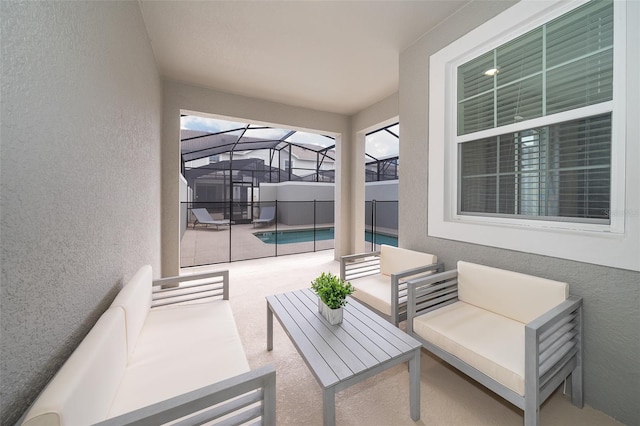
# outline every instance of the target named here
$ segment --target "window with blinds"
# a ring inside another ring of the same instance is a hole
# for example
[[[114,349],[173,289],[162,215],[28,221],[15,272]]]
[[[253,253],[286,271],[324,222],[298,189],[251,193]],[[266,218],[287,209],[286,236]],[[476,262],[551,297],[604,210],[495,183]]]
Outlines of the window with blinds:
[[[611,146],[613,79],[613,2],[609,0],[594,0],[457,67],[457,137],[459,166],[458,214],[513,216],[531,219],[609,223],[611,183]]]

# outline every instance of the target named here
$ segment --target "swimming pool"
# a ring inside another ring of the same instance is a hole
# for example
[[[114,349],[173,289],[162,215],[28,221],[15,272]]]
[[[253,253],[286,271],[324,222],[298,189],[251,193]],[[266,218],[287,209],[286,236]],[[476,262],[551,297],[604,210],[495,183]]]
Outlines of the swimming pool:
[[[259,232],[253,233],[256,237],[266,244],[286,244],[306,242],[310,242],[314,241],[314,235],[316,241],[318,241],[334,239],[334,228],[319,228],[315,229],[305,229],[278,231],[277,232],[271,231]],[[384,234],[375,233],[375,243],[391,245],[397,247],[397,237]],[[365,240],[371,243],[373,234],[369,231],[365,231]]]

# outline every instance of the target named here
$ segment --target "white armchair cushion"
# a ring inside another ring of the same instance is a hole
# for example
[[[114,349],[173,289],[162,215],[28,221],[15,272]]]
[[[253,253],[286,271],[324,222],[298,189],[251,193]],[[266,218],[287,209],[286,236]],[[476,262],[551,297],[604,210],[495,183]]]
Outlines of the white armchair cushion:
[[[96,423],[106,418],[125,371],[127,360],[127,350],[124,313],[120,308],[110,308],[100,318],[95,325],[50,382],[25,417],[24,425],[30,426],[41,425],[53,426],[58,425],[88,425]]]
[[[524,324],[475,306],[462,302],[457,302],[415,318],[413,324],[414,331],[423,338],[460,359],[520,395],[524,395]]]
[[[128,366],[117,395],[109,414],[112,417],[209,385],[250,370],[228,300],[214,302],[151,309],[146,322]]]
[[[384,275],[389,275],[406,270],[437,263],[437,256],[431,254],[385,245],[381,245],[380,252],[380,272]]]
[[[526,324],[567,299],[569,290],[569,285],[565,283],[524,274],[461,261],[457,263],[458,279],[458,296],[459,300],[507,317]]]
[[[377,274],[359,278],[351,283],[356,289],[352,296],[355,298],[386,315],[391,315],[391,293],[390,280],[389,276]]]
[[[152,269],[150,265],[142,266],[117,295],[111,306],[116,307],[121,307],[125,314],[127,337],[128,355],[131,356],[135,349],[140,332],[143,327],[151,306],[152,296]]]

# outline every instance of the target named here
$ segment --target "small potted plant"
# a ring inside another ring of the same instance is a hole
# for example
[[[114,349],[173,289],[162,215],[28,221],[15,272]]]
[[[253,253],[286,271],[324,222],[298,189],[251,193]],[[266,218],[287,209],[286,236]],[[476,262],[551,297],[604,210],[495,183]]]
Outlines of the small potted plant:
[[[318,295],[318,305],[319,311],[327,320],[330,324],[335,325],[342,322],[343,314],[343,307],[347,304],[346,297],[354,292],[354,287],[349,283],[330,273],[323,273],[311,282],[311,289]]]

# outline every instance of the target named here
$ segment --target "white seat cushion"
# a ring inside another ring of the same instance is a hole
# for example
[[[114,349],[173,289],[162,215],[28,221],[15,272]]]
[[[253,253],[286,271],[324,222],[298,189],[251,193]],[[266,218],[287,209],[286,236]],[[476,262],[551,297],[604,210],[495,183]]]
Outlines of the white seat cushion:
[[[385,275],[376,274],[356,279],[351,282],[356,289],[352,296],[384,314],[391,315],[391,296],[390,277]]]
[[[463,302],[457,302],[415,318],[413,325],[414,331],[421,337],[462,360],[520,395],[524,395],[524,344],[525,324]]]
[[[437,257],[430,254],[386,245],[382,245],[380,251],[380,274],[364,276],[351,281],[356,290],[353,294],[353,297],[365,303],[383,314],[391,316],[391,274],[398,273],[406,270],[429,265],[437,263]],[[399,299],[400,304],[406,303],[406,285],[402,285],[399,289],[402,295]]]
[[[228,300],[213,302],[151,309],[146,320],[134,352],[130,360],[116,399],[108,416],[113,417],[223,380],[248,371],[249,367]]]

